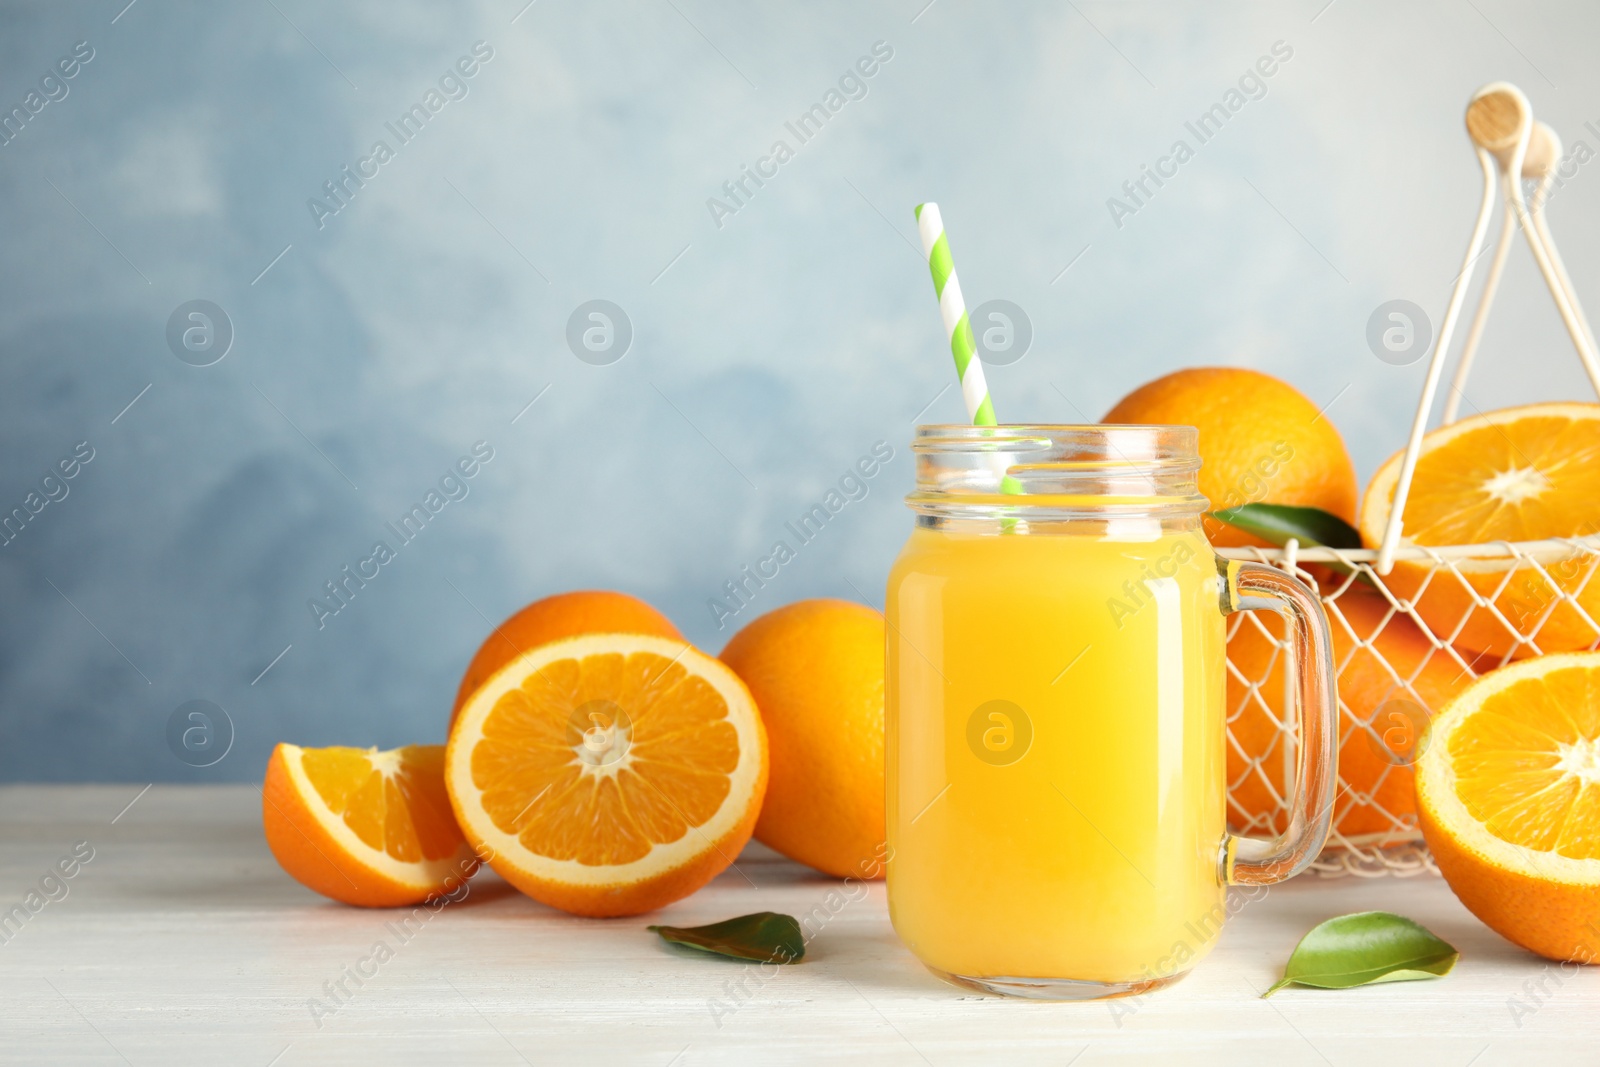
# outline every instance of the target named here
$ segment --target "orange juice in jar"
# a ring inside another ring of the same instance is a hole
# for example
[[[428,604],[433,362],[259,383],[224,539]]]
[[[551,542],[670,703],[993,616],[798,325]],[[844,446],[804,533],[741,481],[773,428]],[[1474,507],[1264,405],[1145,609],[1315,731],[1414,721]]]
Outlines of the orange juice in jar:
[[[1138,992],[1175,981],[1209,950],[1220,930],[1226,884],[1280,881],[1310,861],[1325,839],[1333,784],[1331,662],[1324,615],[1310,591],[1279,571],[1248,563],[1219,567],[1200,525],[1195,430],[1182,427],[919,427],[915,526],[890,575],[886,603],[889,901],[896,932],[940,976],[992,992],[1064,1000]],[[1282,610],[1301,647],[1302,761],[1295,822],[1276,843],[1233,839],[1225,830],[1225,614],[1244,607]]]

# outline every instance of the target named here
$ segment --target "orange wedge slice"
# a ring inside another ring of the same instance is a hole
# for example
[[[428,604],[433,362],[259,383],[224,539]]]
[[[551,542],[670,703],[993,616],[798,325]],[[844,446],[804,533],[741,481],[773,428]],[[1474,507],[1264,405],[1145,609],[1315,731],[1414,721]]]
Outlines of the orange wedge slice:
[[[728,667],[679,640],[639,634],[597,634],[555,641],[518,655],[477,689],[463,706],[450,734],[444,776],[460,827],[500,876],[537,900],[579,915],[610,916],[643,913],[684,897],[728,867],[751,836],[767,785],[767,739],[755,704],[744,684]]]
[[[477,861],[452,816],[443,780],[444,746],[411,746],[388,751],[344,747],[308,748],[279,743],[270,758],[263,788],[263,822],[268,845],[285,871],[310,889],[344,903],[377,907],[410,905],[455,891],[476,870]]]
[[[1519,658],[1544,652],[1586,650],[1600,640],[1600,554],[1600,428],[1600,403],[1549,403],[1510,408],[1464,419],[1425,435],[1404,515],[1402,546],[1435,546],[1537,541],[1556,538],[1587,539],[1587,553],[1574,545],[1550,545],[1530,559],[1453,559],[1454,569],[1433,568],[1430,561],[1398,560],[1386,582],[1397,595],[1416,601],[1416,612],[1436,635],[1470,651]],[[1363,500],[1359,529],[1368,546],[1379,545],[1389,518],[1403,455],[1397,452],[1374,475]]]
[[[1486,674],[1461,692],[1435,721],[1417,767],[1417,798],[1422,829],[1438,865],[1454,892],[1475,915],[1510,941],[1555,960],[1600,961],[1600,652],[1554,654],[1524,661]]]

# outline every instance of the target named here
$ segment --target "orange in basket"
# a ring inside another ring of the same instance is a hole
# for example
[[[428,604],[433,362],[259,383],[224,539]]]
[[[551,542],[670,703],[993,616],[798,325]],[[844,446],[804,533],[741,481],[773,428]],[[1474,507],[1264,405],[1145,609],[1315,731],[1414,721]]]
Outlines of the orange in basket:
[[[1338,768],[1340,787],[1333,808],[1335,832],[1345,835],[1416,832],[1412,764],[1419,750],[1430,718],[1472,679],[1446,651],[1435,647],[1407,616],[1396,612],[1382,595],[1363,585],[1353,585],[1328,604],[1341,707],[1338,726]],[[1264,614],[1241,616],[1228,644],[1228,678],[1230,822],[1241,831],[1259,835],[1282,832],[1287,812],[1278,798],[1286,796],[1290,735],[1279,724],[1287,722],[1281,621]]]

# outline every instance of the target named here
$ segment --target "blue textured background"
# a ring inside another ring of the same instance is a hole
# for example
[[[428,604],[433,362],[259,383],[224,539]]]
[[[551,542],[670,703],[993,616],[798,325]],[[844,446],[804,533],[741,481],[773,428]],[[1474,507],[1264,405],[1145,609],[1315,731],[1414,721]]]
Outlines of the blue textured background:
[[[1517,81],[1566,140],[1600,148],[1596,11],[1587,5],[1308,3],[1211,5],[935,2],[769,6],[686,0],[316,4],[306,0],[212,4],[96,2],[37,5],[0,14],[0,111],[16,107],[78,40],[95,55],[1,152],[0,511],[20,505],[50,466],[87,440],[95,457],[0,555],[0,780],[254,780],[273,742],[389,744],[440,740],[458,675],[489,624],[541,594],[594,585],[643,594],[711,651],[724,643],[706,602],[881,438],[897,456],[739,618],[809,595],[880,599],[885,570],[905,532],[911,422],[961,419],[960,403],[910,212],[921,199],[940,201],[970,305],[1001,297],[1025,308],[1036,334],[1027,357],[989,373],[1003,420],[1092,420],[1143,379],[1197,362],[1255,366],[1294,381],[1342,428],[1363,476],[1399,444],[1423,370],[1380,363],[1365,345],[1366,320],[1383,300],[1410,298],[1438,319],[1466,239],[1480,183],[1461,125],[1468,94],[1496,77]],[[1478,406],[1583,394],[1585,386],[1525,248],[1517,249],[1469,399]],[[322,630],[307,604],[479,440],[495,459]],[[481,39],[494,58],[320,230],[306,204]],[[1136,215],[1115,226],[1105,201],[1159,156],[1277,40],[1294,56]],[[719,229],[706,201],[753,163],[878,40],[894,51],[866,88]],[[1587,163],[1557,196],[1550,213],[1580,292],[1593,292],[1600,164]],[[224,706],[238,730],[232,752],[208,770],[184,766],[164,740],[172,709],[195,698]],[[200,297],[223,306],[237,334],[227,358],[197,369],[167,350],[165,323],[178,304]],[[593,297],[622,305],[636,333],[626,358],[606,367],[579,362],[564,342],[568,315]]]

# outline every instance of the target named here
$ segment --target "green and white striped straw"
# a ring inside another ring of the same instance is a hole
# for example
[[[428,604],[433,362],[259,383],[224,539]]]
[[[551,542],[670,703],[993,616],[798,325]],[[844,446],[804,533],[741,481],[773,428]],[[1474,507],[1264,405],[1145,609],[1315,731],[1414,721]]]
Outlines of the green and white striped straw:
[[[960,286],[955,273],[938,204],[929,202],[916,206],[915,213],[924,250],[927,257],[944,324],[956,366],[966,408],[973,426],[996,426],[996,420]]]
[[[975,426],[995,426],[997,422],[960,287],[954,268],[938,205],[932,201],[916,206],[915,213],[922,242],[929,265],[970,421]],[[1019,494],[1024,491],[1021,482],[1007,473],[1004,457],[992,456],[999,476],[1001,493]],[[1014,520],[1007,520],[1008,530]]]

